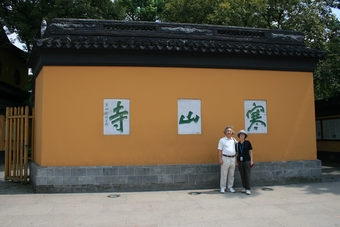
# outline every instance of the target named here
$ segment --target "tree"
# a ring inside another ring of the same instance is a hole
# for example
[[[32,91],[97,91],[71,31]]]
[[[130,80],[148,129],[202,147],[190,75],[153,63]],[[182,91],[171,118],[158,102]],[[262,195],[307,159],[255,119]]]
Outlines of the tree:
[[[104,0],[72,0],[74,1],[66,0],[54,0],[53,9],[49,11],[49,13],[45,16],[49,19],[56,18],[69,18],[92,19],[106,19],[110,20],[115,19],[122,19],[124,14],[123,15],[123,10],[118,1]]]
[[[29,43],[31,39],[40,37],[40,24],[43,19],[48,20],[55,18],[116,19],[147,21],[157,21],[187,23],[224,25],[246,27],[291,30],[296,30],[304,32],[306,47],[327,51],[329,56],[320,61],[315,72],[315,95],[317,99],[330,97],[340,93],[339,56],[339,22],[332,13],[332,8],[340,8],[340,0],[237,0],[113,0],[0,0],[0,11],[1,25],[7,27],[9,31],[18,33],[20,41],[24,42],[30,51]]]
[[[324,99],[340,95],[340,50],[339,45],[340,29],[339,21],[332,12],[332,7],[339,7],[339,1],[301,0],[303,1],[290,0],[280,1],[270,0],[272,1],[267,1],[273,5],[268,5],[268,10],[262,13],[262,17],[266,19],[266,23],[269,28],[272,28],[288,30],[297,30],[303,32],[305,36],[305,43],[307,47],[315,49],[322,50],[327,52],[327,56],[318,62],[314,75],[314,89],[315,99]]]
[[[329,38],[329,27],[330,23],[334,23],[336,19],[331,10],[331,7],[323,1],[317,0],[312,1],[308,0],[299,1],[295,0],[288,0],[284,7],[282,8],[281,13],[277,13],[277,18],[273,17],[272,20],[278,23],[268,28],[274,28],[288,30],[297,30],[305,33],[305,42],[308,47],[317,49],[321,50],[325,50],[325,44]]]
[[[0,10],[1,26],[6,26],[10,33],[17,33],[20,41],[26,44],[27,51],[30,52],[30,40],[36,38],[40,38],[41,21],[45,19],[47,21],[53,18],[70,18],[93,19],[122,19],[124,14],[123,10],[118,1],[104,0],[0,0]]]
[[[336,21],[330,25],[331,34],[329,40],[326,44],[326,49],[328,53],[327,58],[319,62],[316,69],[314,74],[315,94],[315,99],[318,100],[338,96],[340,95],[340,21]]]
[[[214,11],[214,13],[208,16],[208,20],[209,24],[226,25],[234,26],[251,27],[257,27],[264,28],[266,23],[260,18],[260,13],[266,10],[266,4],[267,0],[225,0],[223,1],[219,1],[219,3]]]
[[[339,48],[339,23],[332,11],[332,7],[340,8],[340,0],[329,0],[325,1],[319,0],[209,0],[205,1],[199,0],[173,0],[166,4],[162,17],[162,21],[190,23],[202,23],[235,26],[273,29],[296,30],[305,33],[305,43],[307,47],[328,52],[328,56],[319,62],[315,74],[315,96],[317,99],[330,97],[340,93]]]
[[[158,20],[158,16],[162,11],[164,6],[167,1],[168,0],[122,0],[120,3],[121,6],[125,8],[125,19],[131,21],[156,21]]]
[[[219,0],[170,0],[165,6],[163,11],[160,15],[160,19],[163,21],[168,22],[191,23],[201,24],[205,24],[209,23],[209,17],[213,14],[217,7]],[[228,9],[228,6],[225,7]]]
[[[42,18],[42,5],[40,2],[32,1],[11,1],[7,0],[5,1],[1,1],[0,15],[1,21],[1,26],[6,26],[11,33],[16,32],[18,35],[19,41],[24,42],[29,49],[30,39],[38,36],[40,31],[40,25]]]

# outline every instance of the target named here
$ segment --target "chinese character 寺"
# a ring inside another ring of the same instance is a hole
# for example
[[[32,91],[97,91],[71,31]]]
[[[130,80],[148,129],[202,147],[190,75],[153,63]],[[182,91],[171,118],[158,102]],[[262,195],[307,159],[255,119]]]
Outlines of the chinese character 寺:
[[[123,110],[124,108],[125,107],[121,105],[121,101],[119,101],[118,100],[117,105],[113,110],[114,115],[111,115],[109,118],[109,119],[114,127],[117,128],[117,131],[123,132],[123,120],[128,118],[128,111],[124,111],[120,112],[122,108]],[[118,125],[119,122],[119,127]]]

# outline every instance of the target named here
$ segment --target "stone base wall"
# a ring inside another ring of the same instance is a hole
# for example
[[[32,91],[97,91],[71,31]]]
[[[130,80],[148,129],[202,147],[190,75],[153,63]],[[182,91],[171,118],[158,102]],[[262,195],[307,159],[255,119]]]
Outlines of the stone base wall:
[[[98,192],[145,191],[178,190],[189,190],[219,188],[220,174],[220,166],[216,164],[172,165],[142,166],[90,166],[68,167],[42,167],[31,161],[30,168],[30,180],[35,192],[40,193]],[[255,167],[252,170],[252,186],[275,185],[312,182],[320,182],[322,173],[321,161],[317,160],[312,160],[308,161],[270,162],[255,163]],[[242,186],[238,170],[236,168],[235,175],[235,187],[240,187]]]

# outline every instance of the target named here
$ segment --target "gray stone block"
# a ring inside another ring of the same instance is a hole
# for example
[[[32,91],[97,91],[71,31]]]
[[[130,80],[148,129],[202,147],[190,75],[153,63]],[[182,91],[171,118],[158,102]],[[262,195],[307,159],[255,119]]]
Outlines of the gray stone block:
[[[141,167],[135,167],[135,175],[140,175],[138,176],[143,175],[150,175],[150,167],[143,166]]]
[[[143,184],[156,183],[158,182],[158,176],[156,175],[152,175],[154,176],[143,176]]]
[[[71,168],[67,167],[64,167],[63,170],[63,176],[66,177],[71,177]]]
[[[165,170],[166,174],[180,174],[181,170],[181,167],[179,166],[165,166],[166,170],[166,172]]]
[[[103,167],[103,173],[102,175],[106,176],[110,176],[119,175],[119,167]],[[124,175],[123,173],[122,175]]]
[[[274,177],[274,176],[272,171],[264,171],[262,172],[252,172],[251,175],[252,178],[255,179],[261,178],[262,179],[273,179]]]
[[[112,183],[115,184],[127,184],[128,180],[128,176],[122,176],[116,175],[118,176],[110,176],[111,180]]]
[[[135,169],[134,167],[118,167],[118,175],[134,175]]]
[[[192,166],[182,166],[181,169],[181,174],[185,175],[186,174],[192,174],[196,173],[196,168]]]
[[[101,167],[90,167],[86,169],[86,176],[103,176],[103,168]]]
[[[188,182],[189,178],[189,176],[187,175],[174,175],[174,182],[177,183],[184,182]]]
[[[266,171],[266,163],[254,163],[254,166],[251,171]]]
[[[211,166],[202,165],[200,166],[196,166],[196,173],[211,173]]]
[[[291,169],[291,162],[287,162],[283,161],[284,162],[279,162],[278,165],[278,169],[280,170],[284,170]]]
[[[47,185],[47,177],[43,177],[40,176],[36,177],[35,184],[40,186],[41,185]]]
[[[203,174],[189,174],[189,178],[188,182],[203,182]]]
[[[36,170],[36,176],[39,177],[47,177],[47,168],[42,167],[38,167]]]
[[[299,171],[297,170],[291,170],[289,169],[285,171],[285,177],[291,178],[289,177],[298,177],[299,175]]]
[[[47,177],[47,185],[63,185],[63,177],[61,176],[57,176],[59,177]]]
[[[218,164],[186,165],[138,166],[94,166],[86,167],[82,166],[78,167],[41,167],[33,162],[31,165],[31,180],[33,187],[36,192],[80,192],[121,191],[163,190],[178,189],[193,189],[219,187],[220,167]],[[322,173],[321,161],[317,160],[308,160],[306,161],[272,162],[260,163],[255,163],[255,168],[252,169],[251,175],[252,185],[255,186],[298,183],[309,182],[320,182]],[[242,187],[238,169],[236,168],[234,186]]]
[[[250,178],[253,179],[259,179],[263,177],[265,175],[261,172],[253,172],[253,170],[250,174]],[[269,175],[269,177],[272,177],[272,175]]]
[[[277,171],[273,171],[273,177],[277,179],[280,178],[284,178],[285,176],[285,171],[279,170]]]
[[[311,169],[316,168],[316,161],[312,160],[307,160],[309,161],[304,161],[304,168],[306,169],[310,168]]]
[[[54,175],[52,176],[58,177],[62,177],[63,175],[63,168],[62,167],[58,167],[54,169]]]
[[[52,168],[46,168],[46,176],[49,177],[53,177],[54,175],[54,170],[56,169]]]
[[[151,166],[150,169],[150,175],[155,175],[166,174],[166,167],[164,166]]]
[[[315,163],[316,167],[317,168],[322,168],[322,162],[323,161],[319,160],[314,161],[317,163]]]
[[[174,181],[174,176],[172,175],[159,175],[158,178],[158,183],[169,183]]]
[[[303,161],[294,161],[296,162],[291,162],[291,169],[299,169],[297,170],[303,169],[304,163],[303,165]]]
[[[95,178],[96,184],[111,184],[112,182],[112,178],[109,176],[96,176]]]
[[[207,174],[203,174],[203,181],[215,181],[220,179],[220,175],[217,173],[205,173]]]
[[[127,179],[127,184],[142,184],[143,182],[143,176],[128,176]]]
[[[265,170],[273,171],[278,170],[278,163],[268,162],[263,164],[265,165]]]
[[[86,176],[86,168],[80,167],[76,168],[71,168],[71,177]]]
[[[220,173],[220,165],[218,164],[213,164],[211,167],[211,173]]]
[[[73,176],[69,177],[63,177],[63,185],[78,185],[79,183],[79,177]]]
[[[309,169],[304,169],[302,170],[298,170],[298,176],[303,177],[311,177],[311,170]]]
[[[84,185],[95,184],[96,182],[95,176],[79,176],[78,182],[80,185]]]

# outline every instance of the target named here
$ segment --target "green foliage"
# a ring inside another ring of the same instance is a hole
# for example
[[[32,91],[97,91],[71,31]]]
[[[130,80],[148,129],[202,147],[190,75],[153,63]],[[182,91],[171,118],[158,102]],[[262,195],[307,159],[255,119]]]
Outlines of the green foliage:
[[[167,0],[121,0],[120,4],[125,10],[125,19],[131,21],[154,21],[158,20],[158,14],[162,11],[165,4],[166,4]]]
[[[21,0],[13,1],[6,0],[4,1],[0,1],[0,7],[1,7],[0,11],[1,25],[7,27],[10,32],[16,32],[18,35],[20,41],[26,44],[29,49],[29,43],[30,39],[38,36],[40,29],[42,10],[40,2],[34,1],[19,1]]]
[[[69,18],[92,19],[106,19],[110,20],[115,19],[122,19],[123,17],[122,7],[115,0],[114,4],[111,0],[72,0],[74,1],[66,0],[54,0],[53,6],[53,10],[50,10],[46,17],[47,19],[58,18]]]
[[[319,100],[328,98],[338,96],[340,95],[340,22],[335,20],[330,26],[331,35],[330,36],[328,42],[326,42],[326,49],[328,53],[327,58],[319,62],[316,69],[314,74],[315,94],[315,99]]]
[[[210,19],[209,17],[213,14],[215,9],[218,4],[219,0],[170,0],[165,6],[163,11],[160,15],[161,21],[169,22],[190,23],[200,24],[204,24],[208,23]]]
[[[120,5],[120,1],[102,0],[0,0],[0,11],[1,25],[6,26],[11,33],[16,32],[18,35],[19,41],[25,43],[29,53],[30,51],[30,40],[36,38],[40,38],[41,21],[44,19],[48,21],[53,18],[69,18],[92,19],[123,19],[124,13],[122,6]]]
[[[262,28],[292,30],[302,31],[305,35],[305,43],[307,47],[315,49],[327,51],[329,55],[324,59],[319,61],[315,74],[315,97],[318,99],[331,97],[335,95],[340,95],[339,46],[339,30],[337,27],[339,23],[331,11],[332,7],[340,8],[340,0],[330,0],[326,1],[318,0],[212,0],[208,1],[196,0],[173,0],[166,4],[165,8],[161,16],[162,21],[189,23],[202,23],[235,26]]]
[[[1,26],[6,26],[11,33],[16,32],[20,41],[26,44],[28,53],[31,51],[30,40],[41,37],[41,24],[42,20],[48,21],[54,18],[70,18],[93,19],[124,19],[125,14],[119,0],[113,2],[110,0],[0,0],[0,20]],[[31,91],[33,87],[34,81],[33,75],[29,75],[29,81],[25,88],[26,91]],[[29,103],[28,99],[25,104]]]
[[[218,2],[217,6],[212,14],[208,15],[208,20],[209,24],[226,25],[232,26],[253,27],[266,27],[262,19],[261,21],[260,12],[264,11],[266,7],[267,0],[223,0]]]

